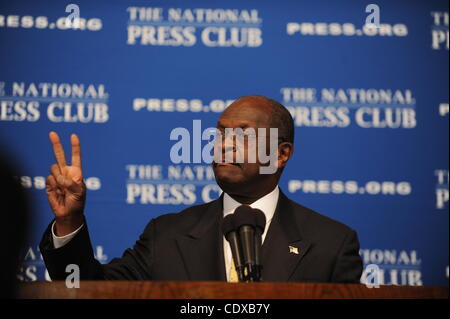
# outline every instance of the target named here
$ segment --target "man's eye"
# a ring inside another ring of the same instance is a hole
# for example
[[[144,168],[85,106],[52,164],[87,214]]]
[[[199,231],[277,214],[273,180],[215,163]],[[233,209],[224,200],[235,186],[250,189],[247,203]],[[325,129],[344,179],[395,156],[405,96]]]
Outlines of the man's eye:
[[[248,137],[254,137],[257,135],[253,132],[243,131],[245,132],[241,132],[241,136]]]

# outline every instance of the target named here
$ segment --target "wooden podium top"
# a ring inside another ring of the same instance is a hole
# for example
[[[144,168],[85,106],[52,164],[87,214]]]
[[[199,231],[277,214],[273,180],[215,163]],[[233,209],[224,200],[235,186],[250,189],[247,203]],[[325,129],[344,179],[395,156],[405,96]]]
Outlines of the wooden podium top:
[[[331,284],[309,283],[235,283],[213,282],[171,282],[155,281],[151,282],[143,281],[139,282],[121,281],[80,281],[80,288],[67,288],[64,282],[44,282],[22,283],[20,287],[20,298],[27,299],[342,299],[365,299],[369,298],[382,299],[416,298],[425,299],[448,299],[448,287],[423,286],[419,287],[403,286],[381,286],[377,288],[368,288],[364,285],[356,284]]]

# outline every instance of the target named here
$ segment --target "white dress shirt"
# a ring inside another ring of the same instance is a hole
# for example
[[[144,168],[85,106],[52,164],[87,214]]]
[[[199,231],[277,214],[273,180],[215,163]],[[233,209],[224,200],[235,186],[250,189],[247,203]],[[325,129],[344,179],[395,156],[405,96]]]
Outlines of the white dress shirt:
[[[261,210],[264,214],[266,218],[266,224],[264,232],[262,235],[262,241],[263,243],[265,238],[276,208],[279,196],[279,189],[277,185],[271,192],[249,205],[250,207]],[[53,223],[52,228],[53,243],[55,248],[60,248],[69,242],[80,230],[84,225],[82,225],[76,230],[68,235],[59,237],[55,235],[54,229],[55,223]],[[223,202],[223,216],[234,213],[236,208],[242,205],[226,193],[224,193]],[[230,246],[227,240],[223,237],[224,256],[227,281],[230,281],[230,270],[232,259],[232,255]]]
[[[55,233],[54,229],[55,225],[55,221],[52,225],[51,229],[52,233],[53,241],[54,248],[59,248],[67,244],[81,229],[84,225],[84,223],[76,230],[73,232],[67,235],[63,236],[56,236]]]

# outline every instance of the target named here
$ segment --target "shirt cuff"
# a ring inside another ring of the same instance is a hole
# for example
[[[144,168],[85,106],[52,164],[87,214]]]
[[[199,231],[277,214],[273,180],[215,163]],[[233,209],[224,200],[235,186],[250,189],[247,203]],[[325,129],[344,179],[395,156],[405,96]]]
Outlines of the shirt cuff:
[[[55,235],[54,229],[55,223],[54,221],[51,228],[51,229],[53,240],[53,244],[55,249],[57,249],[67,244],[80,230],[84,225],[84,223],[76,230],[73,232],[67,235],[59,237]]]

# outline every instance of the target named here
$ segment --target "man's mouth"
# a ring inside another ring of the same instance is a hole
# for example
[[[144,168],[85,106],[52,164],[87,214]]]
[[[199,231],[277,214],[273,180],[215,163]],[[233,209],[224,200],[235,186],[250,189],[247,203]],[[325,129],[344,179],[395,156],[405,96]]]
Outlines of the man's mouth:
[[[213,162],[213,167],[228,166],[234,166],[241,167],[241,164],[237,163],[229,162],[222,162],[216,163],[218,162]]]

